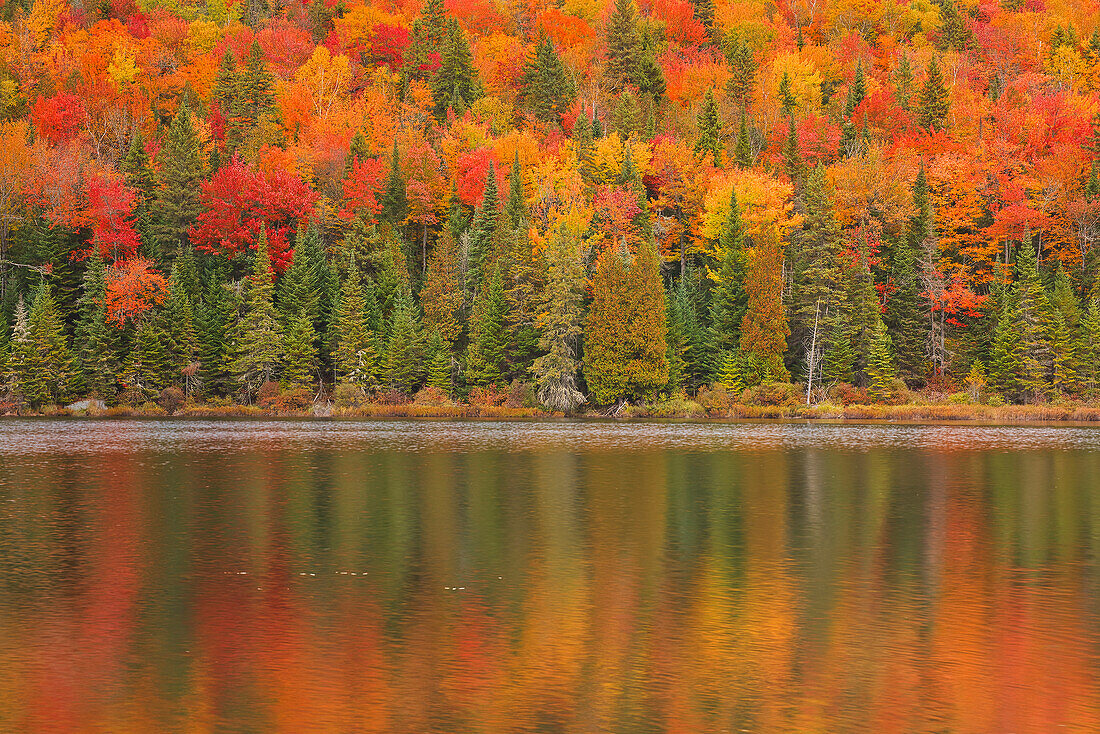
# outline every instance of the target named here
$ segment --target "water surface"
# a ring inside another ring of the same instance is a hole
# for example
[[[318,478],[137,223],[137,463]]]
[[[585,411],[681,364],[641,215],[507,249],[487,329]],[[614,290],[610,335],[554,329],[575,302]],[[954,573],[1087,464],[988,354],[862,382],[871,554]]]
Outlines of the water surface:
[[[778,424],[138,421],[7,420],[0,422],[0,731],[677,732],[1100,732],[1100,428]]]

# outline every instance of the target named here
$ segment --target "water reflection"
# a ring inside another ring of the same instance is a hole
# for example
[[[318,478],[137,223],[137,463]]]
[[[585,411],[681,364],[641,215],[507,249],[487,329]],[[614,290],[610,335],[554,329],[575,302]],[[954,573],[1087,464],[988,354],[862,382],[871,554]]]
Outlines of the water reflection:
[[[0,429],[0,731],[376,731],[380,732],[735,731],[1100,731],[1100,431],[1089,429],[884,426],[404,423],[211,423],[10,421]]]

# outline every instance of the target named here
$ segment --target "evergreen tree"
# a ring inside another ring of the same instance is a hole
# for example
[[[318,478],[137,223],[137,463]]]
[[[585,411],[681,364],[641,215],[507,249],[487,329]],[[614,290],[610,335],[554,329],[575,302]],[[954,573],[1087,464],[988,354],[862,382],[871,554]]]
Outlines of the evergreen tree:
[[[113,395],[114,380],[113,369],[113,351],[106,316],[105,266],[97,251],[93,250],[84,277],[83,293],[80,302],[80,319],[77,325],[74,342],[75,354],[74,366],[81,379],[82,389],[92,396],[106,400]]]
[[[1054,359],[1050,338],[1054,328],[1053,314],[1039,275],[1036,254],[1027,241],[1018,249],[1016,266],[1017,272],[1017,311],[1020,324],[1020,334],[1022,354],[1022,380],[1024,389],[1032,400],[1041,399],[1051,389],[1051,375]]]
[[[335,321],[337,340],[334,356],[337,383],[355,385],[364,390],[373,387],[377,382],[378,355],[375,336],[368,321],[366,297],[358,272],[353,270],[344,279]]]
[[[204,178],[204,168],[197,136],[192,124],[189,110],[186,104],[182,104],[170,128],[158,157],[160,165],[158,195],[154,210],[154,230],[162,254],[175,253],[178,249],[188,247],[188,230],[196,220],[201,208],[198,197],[201,183]]]
[[[797,101],[793,95],[791,90],[790,79],[788,72],[784,71],[778,87],[778,96],[780,100],[780,114],[784,117],[791,117],[797,106]]]
[[[585,327],[584,374],[596,402],[604,405],[631,399],[648,399],[668,381],[667,334],[665,291],[661,284],[656,252],[652,243],[643,242],[632,262],[628,263],[615,248],[608,249],[601,255],[592,287],[593,298]]]
[[[22,294],[20,292],[13,315],[13,323],[8,348],[8,356],[5,367],[4,378],[6,385],[13,395],[21,397],[28,402],[35,400],[44,400],[40,386],[35,382],[39,376],[34,371],[37,362],[34,347],[30,337],[29,314]]]
[[[792,183],[797,186],[802,177],[802,164],[799,152],[798,141],[793,116],[788,117],[788,134],[784,144],[783,151],[784,169]]]
[[[262,50],[257,41],[253,41],[244,67],[239,73],[235,99],[227,125],[227,148],[231,151],[235,150],[246,140],[253,129],[275,116],[275,79],[267,67]]]
[[[316,334],[313,327],[313,323],[306,312],[302,310],[292,317],[283,329],[282,338],[282,383],[285,388],[292,389],[310,388],[313,383],[313,376],[317,367]]]
[[[508,312],[500,266],[496,266],[485,283],[479,296],[475,301],[471,315],[470,334],[466,368],[468,384],[482,386],[501,384],[509,371],[507,360],[509,341],[505,325]]]
[[[438,241],[429,262],[420,296],[423,313],[423,321],[425,329],[440,335],[449,351],[454,349],[462,330],[461,311],[463,298],[455,242],[451,232],[445,229]]]
[[[707,30],[709,38],[713,39],[715,31],[714,20],[714,0],[692,0],[693,10],[693,17]]]
[[[922,313],[923,300],[921,294],[923,289],[918,270],[918,254],[933,232],[933,218],[925,171],[922,164],[913,186],[913,201],[916,212],[909,222],[908,231],[894,245],[890,279],[895,287],[888,300],[885,318],[889,331],[896,336],[896,363],[902,375],[911,378],[918,378],[924,375],[926,368],[924,341],[925,331],[925,319]]]
[[[500,212],[498,189],[494,164],[490,161],[482,203],[478,209],[472,222],[466,273],[466,292],[472,296],[480,291],[486,258],[491,253],[491,249],[496,237]]]
[[[234,382],[231,370],[231,352],[227,337],[235,322],[238,306],[236,293],[228,288],[220,277],[215,277],[211,282],[205,296],[196,312],[196,327],[200,366],[198,374],[202,392],[206,395],[226,395],[233,391]]]
[[[748,125],[747,112],[746,108],[742,106],[742,111],[737,141],[735,151],[735,161],[738,167],[743,168],[750,168],[753,162],[753,155]]]
[[[731,188],[730,211],[719,238],[720,267],[711,302],[710,318],[711,322],[711,352],[716,357],[715,368],[720,367],[722,358],[737,349],[740,342],[741,324],[747,307],[748,297],[745,287],[745,265],[746,261],[744,228],[735,190]]]
[[[245,283],[243,313],[233,329],[233,337],[231,370],[244,394],[249,399],[262,384],[273,380],[283,358],[282,340],[276,311],[273,302],[272,272],[267,245],[266,230],[261,229],[251,273]]]
[[[232,49],[227,46],[221,60],[212,91],[212,101],[220,108],[222,115],[227,117],[233,114],[237,105],[238,87],[240,83],[237,67],[237,61]]]
[[[1093,300],[1089,305],[1082,320],[1082,330],[1083,334],[1079,358],[1080,370],[1080,378],[1084,384],[1085,391],[1090,398],[1094,397],[1100,389],[1100,306]]]
[[[615,0],[614,9],[607,24],[607,61],[606,76],[613,91],[620,92],[628,86],[636,82],[642,52],[638,29],[638,15],[634,0]]]
[[[907,54],[902,52],[900,59],[893,75],[894,83],[894,93],[895,99],[899,107],[906,111],[910,111],[910,103],[912,96],[912,88],[914,77],[910,61]]]
[[[408,214],[405,179],[401,168],[396,140],[395,140],[392,151],[390,169],[381,202],[381,219],[395,227],[402,227]]]
[[[852,155],[855,151],[857,139],[857,131],[852,119],[855,110],[867,95],[862,63],[858,61],[853,81],[849,86],[847,98],[842,121],[842,134],[840,144],[840,155],[845,156]]]
[[[928,66],[925,84],[920,93],[920,100],[919,123],[922,128],[929,130],[941,131],[946,128],[946,121],[950,108],[948,93],[938,62],[937,57],[933,56]]]
[[[727,352],[722,356],[716,378],[716,382],[735,396],[739,395],[745,387],[743,375],[744,370],[743,363],[743,358],[739,350]]]
[[[431,331],[428,336],[427,345],[428,367],[426,385],[444,392],[449,397],[454,394],[453,365],[452,353],[447,347],[444,341],[437,332]]]
[[[937,49],[942,52],[951,49],[962,52],[973,42],[973,35],[956,8],[953,0],[943,0],[939,3],[940,19],[940,29],[936,39]]]
[[[1014,293],[1005,292],[1002,297],[990,353],[988,373],[990,386],[1009,400],[1019,395],[1023,389],[1021,378],[1023,367],[1021,333],[1018,310]]]
[[[138,391],[146,398],[151,398],[168,385],[164,377],[165,373],[166,353],[163,330],[157,313],[147,312],[139,319],[134,340],[126,360],[122,375],[122,381],[129,389]]]
[[[538,327],[541,333],[539,346],[543,353],[530,367],[537,384],[536,397],[549,410],[569,414],[586,401],[577,384],[577,373],[581,366],[578,355],[583,323],[583,292],[585,276],[581,250],[580,233],[564,223],[553,231],[547,249],[548,273],[543,310],[538,315]]]
[[[821,370],[821,382],[825,385],[853,382],[853,369],[856,357],[852,344],[852,328],[850,322],[843,317],[834,320],[831,333],[828,339]]]
[[[414,393],[424,372],[423,363],[423,347],[420,326],[411,292],[407,287],[402,287],[398,292],[392,316],[385,358],[386,380],[390,388],[408,394]]]
[[[571,77],[548,38],[543,38],[536,48],[534,56],[527,61],[520,78],[520,87],[518,101],[532,113],[537,120],[548,123],[560,123],[562,113],[571,107],[576,97],[575,86]]]
[[[348,156],[346,160],[345,169],[345,176],[351,173],[356,163],[361,164],[365,163],[370,157],[370,151],[366,140],[360,128],[356,128],[350,143]]]
[[[448,109],[452,109],[459,114],[483,96],[483,89],[471,56],[465,33],[454,19],[448,17],[448,33],[441,50],[440,66],[433,76],[430,83],[434,104],[434,113],[437,119],[444,120]]]
[[[139,128],[133,136],[127,154],[119,162],[119,167],[125,175],[126,183],[138,193],[138,200],[135,205],[133,216],[136,231],[146,250],[153,250],[155,234],[154,221],[154,211],[158,192],[156,175],[151,168],[148,155],[145,149],[144,141]],[[150,254],[156,256],[161,253],[154,251]]]
[[[892,341],[884,323],[879,319],[876,324],[868,360],[869,390],[871,397],[875,400],[880,401],[890,398],[892,394],[892,385],[896,375],[893,362],[892,347]]]
[[[428,0],[421,9],[419,17],[413,22],[408,47],[403,55],[405,62],[402,72],[407,79],[416,79],[428,81],[429,70],[435,65],[431,63],[431,55],[439,53],[447,39],[449,28],[443,0]]]
[[[727,83],[727,88],[731,101],[745,109],[749,108],[753,101],[753,94],[758,66],[752,49],[746,41],[741,38],[739,34],[733,33],[730,37],[724,48],[726,59],[731,71],[731,75]]]
[[[198,346],[194,323],[194,314],[191,301],[184,286],[178,258],[170,273],[169,284],[169,291],[164,307],[164,332],[165,368],[164,383],[171,384],[180,379],[182,370],[194,363],[198,355]]]
[[[762,231],[747,263],[745,281],[748,296],[745,314],[742,320],[740,350],[744,360],[746,381],[752,384],[773,381],[788,381],[790,376],[783,362],[787,336],[791,334],[782,298],[783,292],[782,269],[783,252],[776,227],[772,225]]]
[[[720,165],[723,146],[721,138],[721,126],[717,104],[713,95],[713,89],[708,89],[701,109],[697,119],[697,125],[699,129],[699,137],[694,148],[695,155],[701,157],[710,154],[713,166],[717,167]]]

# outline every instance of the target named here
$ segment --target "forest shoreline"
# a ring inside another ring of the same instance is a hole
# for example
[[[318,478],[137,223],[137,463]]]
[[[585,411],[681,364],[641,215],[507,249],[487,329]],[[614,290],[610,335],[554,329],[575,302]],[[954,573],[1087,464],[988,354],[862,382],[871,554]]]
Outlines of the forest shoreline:
[[[623,422],[661,421],[710,422],[780,422],[803,421],[857,424],[891,423],[981,425],[1028,425],[1032,424],[1076,426],[1100,425],[1100,406],[1082,405],[1009,405],[1001,406],[942,404],[926,405],[836,405],[832,404],[773,406],[736,405],[727,410],[709,411],[676,400],[676,405],[626,406],[616,414],[593,410],[568,416],[533,408],[456,404],[443,406],[405,405],[372,405],[355,408],[336,409],[327,404],[319,404],[307,410],[276,410],[254,406],[185,406],[171,413],[155,405],[83,409],[61,406],[48,406],[41,410],[4,413],[0,418],[166,419],[183,420],[419,420],[542,421],[587,420]]]

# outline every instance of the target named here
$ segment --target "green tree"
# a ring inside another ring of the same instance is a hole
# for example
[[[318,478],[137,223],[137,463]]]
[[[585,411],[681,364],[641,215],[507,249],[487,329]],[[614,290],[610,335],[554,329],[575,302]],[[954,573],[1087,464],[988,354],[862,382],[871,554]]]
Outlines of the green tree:
[[[232,361],[231,370],[245,396],[248,400],[262,384],[273,380],[283,360],[282,342],[277,312],[273,303],[273,277],[267,245],[266,230],[261,228],[251,274],[245,281],[243,313],[233,329]]]
[[[920,94],[919,125],[926,130],[943,131],[946,127],[946,122],[950,109],[948,93],[939,65],[937,57],[933,56],[929,64],[926,75],[926,80]]]
[[[239,304],[236,292],[228,288],[219,272],[211,281],[204,298],[196,311],[196,327],[200,366],[198,374],[202,393],[206,395],[225,395],[232,392],[234,383],[231,367],[232,355],[227,338],[235,322]]]
[[[484,93],[477,71],[473,63],[465,33],[453,18],[448,18],[448,32],[441,49],[440,67],[433,76],[430,83],[434,104],[434,113],[437,119],[444,120],[448,109],[452,109],[457,113],[463,112],[474,102],[481,98]]]
[[[166,137],[158,157],[160,166],[157,198],[154,209],[154,231],[162,254],[171,254],[184,247],[189,247],[188,230],[194,223],[201,209],[199,201],[200,185],[204,177],[204,168],[198,138],[191,122],[191,114],[185,102],[180,107]]]
[[[596,402],[605,405],[624,400],[649,398],[668,381],[667,334],[665,292],[661,282],[654,244],[643,242],[631,263],[617,249],[608,249],[601,255],[592,287],[593,297],[585,328],[584,374]]]
[[[735,190],[731,189],[730,211],[719,237],[720,264],[717,281],[714,287],[710,309],[710,350],[716,359],[714,365],[717,370],[726,355],[739,348],[741,327],[748,303],[748,296],[745,286],[746,247],[744,228]]]
[[[731,101],[743,108],[748,109],[753,104],[753,94],[758,66],[752,48],[737,32],[731,34],[726,43],[724,50],[727,62],[731,71],[731,75],[727,83],[727,88]]]
[[[147,312],[139,319],[133,341],[123,369],[122,381],[129,389],[138,391],[148,399],[168,385],[165,379],[167,356],[165,346],[165,336],[159,312]]]
[[[535,53],[527,62],[520,78],[519,102],[530,111],[537,120],[548,123],[560,123],[561,115],[571,107],[576,97],[575,86],[571,77],[548,38],[543,38],[536,48]]]
[[[607,65],[605,74],[613,91],[622,91],[629,85],[636,82],[642,50],[638,30],[638,15],[634,0],[615,0],[614,9],[608,21],[607,30]]]
[[[408,214],[408,208],[405,179],[400,164],[397,143],[395,139],[392,151],[390,167],[385,189],[381,201],[381,219],[396,228],[402,227]]]
[[[282,331],[282,383],[285,388],[290,389],[310,388],[314,382],[313,378],[318,362],[315,344],[316,336],[312,321],[304,310],[291,317]]]
[[[466,275],[466,294],[471,298],[480,291],[487,257],[491,252],[496,238],[500,212],[498,189],[494,164],[490,161],[482,203],[478,209],[471,224],[469,248]]]
[[[74,347],[75,354],[74,367],[81,379],[83,388],[89,395],[102,399],[112,398],[114,390],[114,352],[106,319],[105,266],[97,251],[93,251],[86,268],[83,285],[83,292],[80,302],[80,315],[75,332]]]
[[[182,371],[194,363],[198,355],[198,345],[194,322],[194,313],[191,302],[183,283],[182,269],[178,258],[172,267],[168,284],[169,292],[164,305],[163,324],[165,359],[165,384],[172,384],[180,379]]]
[[[748,168],[752,166],[754,156],[752,149],[751,140],[749,132],[747,109],[742,107],[738,136],[736,144],[734,158],[738,167],[743,168]]]
[[[896,364],[902,375],[913,379],[922,377],[926,371],[924,302],[922,296],[923,289],[918,270],[918,254],[933,233],[933,216],[925,171],[922,164],[913,185],[913,202],[916,212],[909,222],[907,231],[899,237],[893,249],[890,267],[890,281],[895,288],[887,300],[885,319],[890,333],[896,336]]]
[[[1022,353],[1022,382],[1028,397],[1033,400],[1041,399],[1051,388],[1051,375],[1054,359],[1050,338],[1054,328],[1054,321],[1049,302],[1039,274],[1036,254],[1026,240],[1017,251],[1017,300],[1016,305],[1019,322]]]
[[[450,231],[445,229],[438,241],[431,255],[420,295],[425,329],[438,334],[444,341],[449,351],[454,349],[462,330],[461,309],[463,300],[455,240]]]
[[[700,133],[694,148],[695,155],[700,157],[710,154],[713,166],[718,167],[721,162],[721,155],[724,147],[721,138],[721,124],[717,105],[713,95],[713,89],[708,89],[701,109],[697,118],[697,125]]]
[[[468,348],[466,370],[468,384],[482,386],[501,384],[509,371],[507,360],[509,341],[505,326],[508,313],[508,306],[505,296],[501,268],[496,265],[473,305],[470,323],[470,342]]]
[[[351,384],[365,390],[374,386],[377,382],[378,354],[376,348],[376,339],[368,321],[366,298],[359,273],[353,269],[344,279],[335,321],[337,339],[335,353],[336,380],[340,384]]]
[[[742,320],[740,350],[747,366],[745,370],[746,381],[752,384],[775,381],[788,381],[790,376],[783,362],[787,338],[790,332],[782,298],[783,290],[783,251],[775,225],[768,225],[761,231],[747,260],[745,283],[748,297],[744,316]]]
[[[538,317],[537,325],[541,335],[539,346],[543,353],[530,367],[537,384],[536,397],[549,410],[569,414],[587,400],[577,385],[577,374],[581,366],[578,355],[583,326],[583,293],[585,273],[581,250],[580,232],[566,224],[561,224],[552,232],[547,248],[548,274],[543,308]]]
[[[896,376],[893,360],[891,339],[883,321],[879,319],[876,324],[868,361],[869,391],[872,398],[877,401],[885,400],[892,396],[892,386]]]
[[[1009,399],[1017,397],[1023,390],[1021,378],[1023,367],[1021,332],[1015,295],[1007,289],[1002,297],[989,358],[988,376],[990,387]]]
[[[415,303],[408,288],[403,286],[398,292],[391,320],[385,358],[386,380],[390,388],[411,395],[419,384],[424,371],[423,361],[424,355],[421,330]]]

